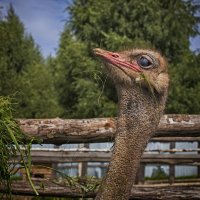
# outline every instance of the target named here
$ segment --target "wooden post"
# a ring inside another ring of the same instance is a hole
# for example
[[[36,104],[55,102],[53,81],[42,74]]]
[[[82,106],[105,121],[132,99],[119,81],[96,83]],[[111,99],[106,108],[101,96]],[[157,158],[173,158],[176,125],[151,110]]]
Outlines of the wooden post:
[[[78,173],[80,177],[84,177],[87,176],[87,169],[88,165],[87,162],[80,162],[78,166]],[[89,143],[83,143],[85,144],[81,144],[80,143],[79,148],[85,148],[89,149]]]
[[[137,173],[136,178],[135,184],[144,184],[145,180],[145,164],[141,162],[140,165],[140,166]]]
[[[197,177],[200,178],[200,165],[198,165],[197,168]],[[197,146],[198,150],[200,147],[200,142],[198,142],[198,148]],[[200,154],[199,150],[198,152],[198,154]]]
[[[175,165],[174,164],[170,164],[169,167],[169,180],[170,184],[174,183],[175,175]],[[175,144],[177,143],[174,142],[170,142],[170,149],[174,149],[175,148]],[[174,154],[174,152],[171,152],[171,154]]]
[[[56,163],[52,163],[51,165],[52,169],[57,169],[58,164]],[[52,178],[56,178],[56,171],[54,170],[52,170]],[[54,148],[59,149],[59,145],[54,145]]]

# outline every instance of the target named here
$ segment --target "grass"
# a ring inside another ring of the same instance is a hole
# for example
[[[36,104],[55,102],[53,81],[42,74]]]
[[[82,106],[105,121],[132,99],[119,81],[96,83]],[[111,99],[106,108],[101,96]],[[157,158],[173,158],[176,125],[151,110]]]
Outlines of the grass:
[[[157,181],[160,180],[166,180],[170,178],[167,176],[165,177],[145,177],[145,181],[152,180],[156,181],[157,179]]]
[[[53,170],[60,175],[59,180],[59,181],[55,179],[53,182],[59,184],[63,185],[68,186],[72,189],[74,188],[79,189],[82,191],[82,194],[85,194],[89,192],[94,192],[98,187],[100,183],[99,179],[96,179],[98,178],[92,176],[78,177],[71,177],[60,171],[49,167],[45,167],[47,168]],[[38,164],[37,166],[39,166]],[[44,167],[46,166],[42,166]]]
[[[199,177],[196,175],[190,175],[186,176],[179,176],[175,178],[180,180],[184,179],[182,180],[187,179],[195,179]]]
[[[13,113],[11,99],[9,98],[0,96],[0,185],[5,185],[8,193],[11,198],[11,186],[12,178],[17,172],[19,168],[24,168],[29,181],[36,195],[38,195],[38,193],[35,188],[30,176],[31,166],[31,158],[30,154],[31,142],[30,140],[29,143],[26,137],[22,132],[19,127],[12,114]],[[15,159],[17,154],[19,154],[21,159],[20,158],[21,164],[19,165],[15,164],[15,162],[10,162],[11,158],[13,160]],[[23,150],[21,150],[21,147],[23,147]]]
[[[32,162],[30,152],[32,141],[24,135],[19,126],[15,120],[13,116],[12,104],[10,98],[0,96],[0,185],[6,186],[6,192],[8,195],[7,199],[12,199],[12,191],[11,184],[13,180],[17,179],[17,173],[20,168],[24,168],[26,172],[27,177],[36,195],[39,195],[31,179],[31,166]],[[62,174],[63,180],[66,184],[72,187],[79,188],[84,193],[82,194],[95,190],[98,185],[98,183],[90,177],[89,183],[83,179],[78,179],[69,177]],[[15,162],[17,156],[21,159]],[[1,195],[5,195],[0,193],[0,198],[1,200]]]
[[[164,180],[169,178],[169,176],[167,175],[162,167],[158,166],[157,168],[153,170],[151,177],[145,177],[145,180]]]

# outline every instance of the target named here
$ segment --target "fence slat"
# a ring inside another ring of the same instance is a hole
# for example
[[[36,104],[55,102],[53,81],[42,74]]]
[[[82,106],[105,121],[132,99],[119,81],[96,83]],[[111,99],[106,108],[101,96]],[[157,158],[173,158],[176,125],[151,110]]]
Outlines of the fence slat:
[[[59,150],[53,151],[52,149],[46,150],[40,150],[34,149],[36,150],[31,150],[31,154],[33,163],[55,163],[76,162],[109,162],[111,157],[112,152],[108,151],[91,151],[89,150],[85,151],[78,150],[80,151],[74,150]],[[150,154],[144,153],[141,162],[144,163],[155,163],[170,164],[174,165],[175,164],[192,164],[197,165],[200,161],[200,154]],[[14,162],[18,162],[20,160],[20,156],[19,158],[14,160]]]

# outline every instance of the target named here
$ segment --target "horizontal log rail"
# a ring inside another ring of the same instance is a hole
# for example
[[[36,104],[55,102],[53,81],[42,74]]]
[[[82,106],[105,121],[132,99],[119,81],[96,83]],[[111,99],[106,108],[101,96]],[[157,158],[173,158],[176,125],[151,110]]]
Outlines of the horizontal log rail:
[[[58,118],[54,119],[17,119],[22,131],[28,136],[42,139],[44,143],[61,144],[72,143],[81,143],[104,142],[113,141],[115,137],[116,131],[116,118],[105,118],[83,119],[63,119]],[[163,141],[171,141],[172,137],[179,137],[181,141],[185,141],[183,137],[187,137],[187,139],[194,140],[193,137],[195,137],[195,141],[200,141],[200,115],[165,115],[161,118],[159,126],[151,141],[157,141],[159,137],[163,137]]]
[[[171,134],[171,137],[166,137],[162,135],[164,134],[160,134],[160,137],[155,136],[152,138],[151,138],[150,142],[192,142],[196,141],[200,142],[200,137],[197,136],[198,133],[190,133],[188,132],[189,135],[193,135],[190,137],[186,137],[188,136],[183,135],[180,137],[175,136],[175,135],[179,135],[179,133],[177,133]],[[159,135],[159,133],[155,133],[158,135]]]
[[[178,183],[170,185],[168,184],[150,185],[134,185],[132,189],[130,199],[136,199],[140,200],[145,199],[151,200],[174,199],[172,200],[181,199],[186,199],[184,200],[193,199],[199,199],[200,197],[200,184],[198,183]],[[52,182],[48,180],[44,181],[45,180],[41,181],[43,182],[36,180],[34,182],[40,195],[40,196],[53,197],[69,197],[74,198],[83,197],[94,198],[96,194],[96,191],[83,192],[81,189],[75,188],[71,188],[67,186],[63,186]],[[34,192],[30,186],[29,183],[22,181],[18,181],[12,184],[12,192],[13,194],[22,195],[26,195],[30,196],[35,195]],[[0,186],[0,192],[6,192],[6,188],[2,186]]]
[[[69,149],[32,149],[31,152],[32,161],[34,164],[41,163],[45,164],[56,163],[77,162],[109,162],[111,157],[112,152],[108,150],[101,150],[81,149],[77,150]],[[155,163],[170,164],[188,164],[199,165],[200,163],[200,154],[152,154],[144,153],[142,157],[141,162],[146,164],[151,163],[151,164]],[[15,162],[18,162],[20,158],[19,159],[15,159]]]

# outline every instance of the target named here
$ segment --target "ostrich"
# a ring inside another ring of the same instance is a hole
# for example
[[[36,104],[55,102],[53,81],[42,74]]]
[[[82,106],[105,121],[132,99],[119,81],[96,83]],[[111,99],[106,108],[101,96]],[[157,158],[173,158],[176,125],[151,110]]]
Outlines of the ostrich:
[[[93,50],[95,55],[105,64],[105,69],[108,75],[113,81],[117,91],[119,108],[117,124],[117,134],[115,140],[114,150],[106,177],[103,180],[95,200],[125,200],[129,199],[132,187],[135,181],[136,174],[142,154],[150,138],[155,131],[158,125],[165,106],[167,95],[169,78],[168,77],[167,63],[163,57],[157,52],[151,50],[135,49],[114,53],[97,48]]]

